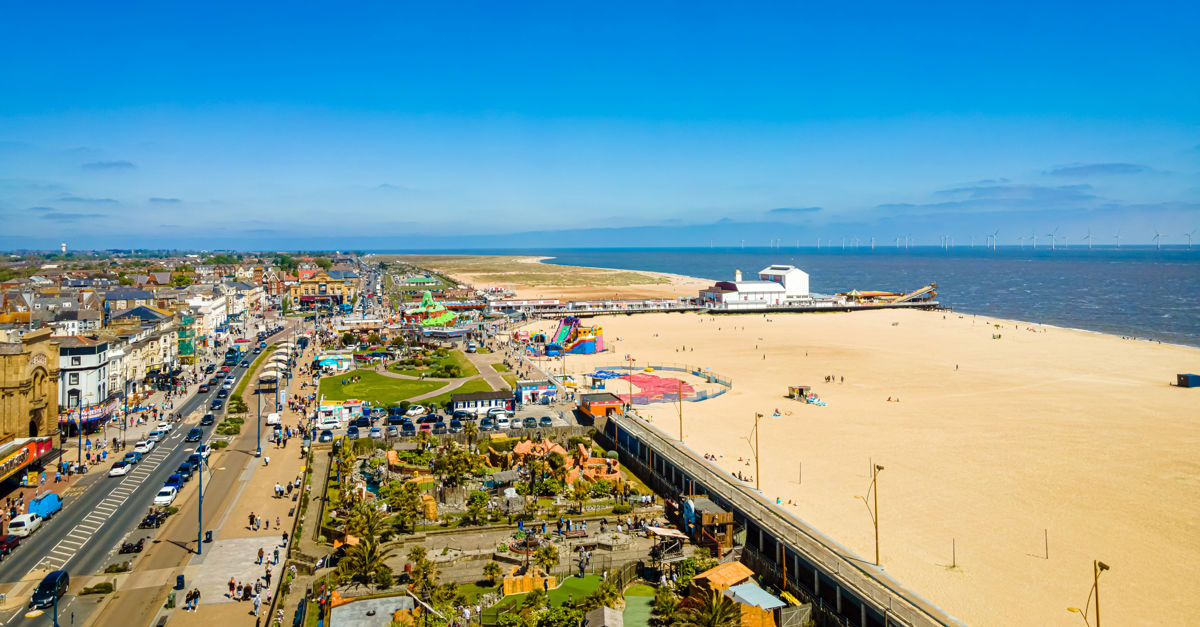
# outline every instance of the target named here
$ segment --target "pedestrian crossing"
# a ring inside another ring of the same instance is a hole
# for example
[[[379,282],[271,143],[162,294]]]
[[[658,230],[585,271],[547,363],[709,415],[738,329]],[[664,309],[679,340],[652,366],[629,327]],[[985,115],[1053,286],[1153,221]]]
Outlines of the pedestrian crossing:
[[[61,540],[42,559],[35,568],[53,570],[62,569],[89,540],[135,492],[169,455],[168,450],[156,448],[135,465],[135,469],[125,476],[118,486],[112,490]]]

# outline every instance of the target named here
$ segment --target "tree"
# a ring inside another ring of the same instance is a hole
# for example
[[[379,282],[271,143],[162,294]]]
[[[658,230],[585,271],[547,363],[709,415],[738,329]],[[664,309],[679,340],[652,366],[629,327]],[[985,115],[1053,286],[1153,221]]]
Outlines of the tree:
[[[534,561],[548,574],[555,565],[559,564],[560,558],[557,547],[548,544],[542,546],[537,549],[534,555]]]
[[[411,548],[408,554],[408,560],[411,564],[410,575],[412,579],[411,589],[420,597],[428,601],[432,599],[433,592],[438,587],[437,580],[439,574],[431,561],[426,558],[427,553],[425,547],[418,545]]]
[[[467,421],[463,423],[463,432],[467,438],[468,442],[468,446],[473,445],[475,436],[478,434],[478,425],[473,421]]]
[[[540,587],[536,587],[526,595],[522,605],[522,610],[538,610],[546,606],[548,597],[545,590]]]
[[[401,531],[407,528],[415,533],[415,524],[421,512],[420,488],[412,482],[397,483],[393,482],[387,485],[383,491],[384,497],[395,514]]]
[[[377,333],[371,333],[368,338],[368,342],[372,345],[379,345],[382,341],[380,337]]]
[[[427,431],[423,430],[419,430],[416,436],[416,440],[420,447],[420,450],[425,451],[428,447],[432,438],[431,434]]]
[[[689,608],[681,613],[679,624],[683,627],[735,627],[740,624],[741,615],[740,609],[736,603],[718,591],[706,591],[698,594],[690,599]]]
[[[338,573],[358,585],[365,585],[369,584],[381,568],[386,568],[385,561],[392,551],[381,549],[375,537],[369,536],[360,539],[359,543],[347,548],[345,556],[338,562]]]
[[[473,473],[478,466],[479,460],[476,456],[460,448],[455,443],[450,443],[444,450],[435,457],[432,468],[433,472],[443,480],[444,485],[452,487],[460,485],[463,476]]]
[[[587,483],[580,481],[575,484],[571,494],[571,500],[578,503],[578,511],[582,515],[584,503],[588,500],[592,493],[592,489]]]
[[[382,535],[386,521],[386,517],[378,508],[361,502],[351,511],[348,527],[352,534],[359,537],[374,537]]]
[[[656,589],[653,605],[654,622],[659,625],[664,627],[671,624],[674,620],[679,609],[680,601],[679,597],[672,592],[671,589],[665,586],[661,586]]]
[[[481,524],[481,519],[487,508],[489,499],[486,492],[476,490],[471,492],[468,497],[466,509],[467,509],[467,514],[474,524]]]
[[[356,342],[354,335],[350,332],[345,332],[342,336],[341,341],[344,346],[349,346],[355,344]]]
[[[190,275],[184,274],[175,274],[171,280],[171,284],[176,287],[184,287],[193,284],[194,280]]]
[[[502,567],[496,561],[491,561],[483,566],[483,576],[494,585],[501,576],[502,574]]]
[[[577,609],[559,606],[560,607],[552,607],[540,613],[537,618],[536,627],[575,627],[580,624],[583,618],[583,612]]]
[[[331,260],[323,257],[319,257],[314,259],[314,263],[323,270],[328,271],[333,265]]]
[[[583,599],[581,604],[585,612],[600,607],[607,607],[618,610],[623,598],[619,589],[610,581],[605,580],[601,582],[597,589]]]

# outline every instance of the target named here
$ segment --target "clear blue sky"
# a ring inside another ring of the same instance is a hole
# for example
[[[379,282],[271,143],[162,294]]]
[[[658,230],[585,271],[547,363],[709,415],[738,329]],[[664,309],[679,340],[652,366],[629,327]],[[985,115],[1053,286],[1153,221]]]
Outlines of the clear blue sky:
[[[1200,226],[1200,10],[1197,3],[787,3],[739,6],[733,3],[377,3],[93,3],[6,3],[0,35],[0,248],[71,246],[402,247],[455,241],[455,236],[613,226],[657,227],[665,245],[707,245],[715,224],[734,223],[756,243],[909,234],[926,245],[952,234],[961,243],[1000,230],[1001,245],[1054,231],[1076,241],[1092,228],[1099,243],[1148,241],[1157,228],[1167,243]],[[595,241],[545,239],[547,246],[613,245],[601,231]]]

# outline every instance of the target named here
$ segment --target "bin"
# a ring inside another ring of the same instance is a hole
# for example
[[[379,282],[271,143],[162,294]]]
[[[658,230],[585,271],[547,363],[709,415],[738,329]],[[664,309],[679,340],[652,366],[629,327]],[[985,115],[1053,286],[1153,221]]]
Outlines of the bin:
[[[176,576],[176,589],[182,590],[186,587],[185,580],[185,576],[182,574]]]
[[[175,607],[176,599],[176,592],[172,591],[168,593],[166,608],[170,609]]]
[[[213,540],[213,533],[211,530],[207,530],[205,533],[204,543],[211,543]]]

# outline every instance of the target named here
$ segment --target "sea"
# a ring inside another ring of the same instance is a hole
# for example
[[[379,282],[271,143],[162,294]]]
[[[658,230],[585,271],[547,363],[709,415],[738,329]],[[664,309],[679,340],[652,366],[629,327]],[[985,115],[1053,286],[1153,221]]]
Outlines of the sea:
[[[936,282],[939,303],[957,311],[1171,343],[1200,347],[1200,246],[1193,250],[1182,247],[1124,246],[1089,249],[1085,247],[999,247],[994,250],[979,246],[895,248],[891,246],[861,246],[857,247],[693,248],[516,249],[417,251],[385,251],[389,253],[526,255],[550,257],[555,264],[664,272],[715,280],[733,280],[735,270],[741,270],[746,279],[756,278],[757,271],[771,264],[790,264],[810,274],[810,291],[824,295],[857,289],[905,292]]]

